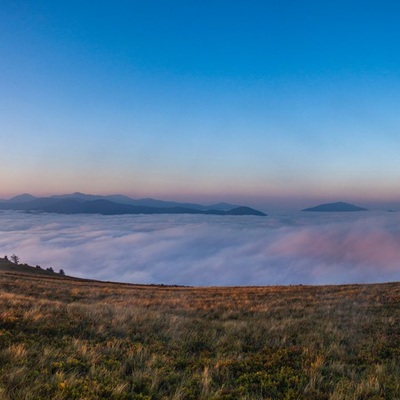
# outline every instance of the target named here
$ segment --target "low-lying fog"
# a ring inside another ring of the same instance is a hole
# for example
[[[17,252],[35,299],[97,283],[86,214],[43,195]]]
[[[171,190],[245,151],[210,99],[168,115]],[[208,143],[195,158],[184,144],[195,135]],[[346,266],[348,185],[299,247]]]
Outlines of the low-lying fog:
[[[57,271],[61,268],[69,275],[105,280],[139,283],[155,283],[193,285],[253,285],[362,283],[396,281],[400,280],[400,213],[376,212],[342,213],[299,213],[261,217],[194,216],[190,215],[119,216],[36,214],[6,211],[0,213],[0,256],[15,254],[19,255],[22,263],[52,267]]]

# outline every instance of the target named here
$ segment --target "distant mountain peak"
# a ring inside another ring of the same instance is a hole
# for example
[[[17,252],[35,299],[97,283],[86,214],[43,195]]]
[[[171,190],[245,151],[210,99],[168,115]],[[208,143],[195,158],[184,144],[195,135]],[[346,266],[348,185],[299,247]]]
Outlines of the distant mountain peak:
[[[35,199],[36,199],[36,197],[28,193],[23,193],[25,194],[18,195],[14,197],[9,200],[11,202],[26,202],[31,201]]]
[[[338,202],[321,204],[317,206],[309,208],[304,209],[301,211],[307,211],[328,212],[346,212],[363,211],[367,211],[367,209],[362,207],[357,206],[352,204],[341,201]]]

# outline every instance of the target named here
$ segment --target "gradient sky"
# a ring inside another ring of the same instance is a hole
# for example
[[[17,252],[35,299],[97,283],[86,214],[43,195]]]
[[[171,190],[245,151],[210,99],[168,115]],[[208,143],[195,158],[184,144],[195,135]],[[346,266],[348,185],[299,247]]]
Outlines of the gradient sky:
[[[40,1],[2,0],[0,7],[0,139],[2,154],[0,161],[0,199],[25,192],[41,195],[79,191],[100,194],[122,193],[135,197],[152,197],[180,200],[246,202],[251,205],[265,204],[265,208],[292,203],[312,205],[313,200],[343,200],[369,204],[400,202],[400,3],[396,1],[238,1],[231,0],[105,1]]]

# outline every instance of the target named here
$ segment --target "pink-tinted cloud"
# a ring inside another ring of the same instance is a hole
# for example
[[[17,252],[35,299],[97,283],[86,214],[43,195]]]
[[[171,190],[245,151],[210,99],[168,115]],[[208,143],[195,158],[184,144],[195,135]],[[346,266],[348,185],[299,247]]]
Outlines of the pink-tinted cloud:
[[[400,214],[394,213],[317,214],[309,213],[298,213],[290,215],[273,215],[265,218],[255,217],[182,216],[161,215],[155,216],[115,216],[35,214],[12,212],[1,212],[0,217],[0,250],[5,254],[17,253],[22,261],[56,269],[63,268],[69,274],[84,277],[125,282],[197,285],[258,285],[281,284],[321,284],[377,282],[400,280]]]

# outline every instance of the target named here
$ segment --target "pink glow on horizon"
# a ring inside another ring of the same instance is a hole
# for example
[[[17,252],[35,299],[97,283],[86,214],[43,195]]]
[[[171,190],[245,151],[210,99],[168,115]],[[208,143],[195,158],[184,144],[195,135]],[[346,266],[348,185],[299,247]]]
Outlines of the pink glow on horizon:
[[[377,228],[373,227],[370,222],[358,221],[352,228],[347,224],[342,225],[331,223],[324,229],[320,227],[291,232],[283,237],[282,241],[277,241],[271,249],[274,253],[291,257],[299,257],[313,260],[317,263],[331,263],[335,265],[367,265],[372,267],[385,266],[385,270],[390,271],[397,271],[400,258],[400,248],[398,244],[400,241],[400,235]]]
[[[329,187],[327,181],[323,187],[303,180],[303,184],[298,183],[294,186],[276,182],[263,185],[251,180],[245,184],[246,178],[241,176],[241,181],[235,181],[229,180],[223,184],[210,177],[209,181],[181,177],[181,181],[171,176],[169,180],[162,181],[162,176],[158,179],[151,179],[147,182],[144,176],[137,180],[133,177],[121,177],[116,180],[112,174],[103,176],[92,174],[77,176],[72,173],[64,173],[58,176],[56,172],[48,172],[44,175],[32,169],[28,175],[9,170],[0,171],[0,199],[7,199],[23,193],[29,193],[37,197],[78,192],[101,195],[122,194],[134,198],[141,198],[150,197],[164,200],[201,203],[206,204],[221,202],[228,202],[236,204],[244,204],[255,207],[263,207],[267,212],[269,207],[296,210],[322,203],[341,201],[351,202],[369,208],[393,208],[397,209],[400,203],[400,193],[396,186],[392,186],[390,191],[386,183],[371,183],[362,187],[357,185],[337,186]]]

